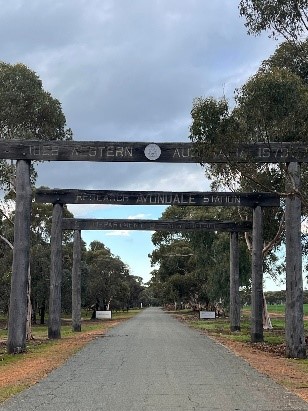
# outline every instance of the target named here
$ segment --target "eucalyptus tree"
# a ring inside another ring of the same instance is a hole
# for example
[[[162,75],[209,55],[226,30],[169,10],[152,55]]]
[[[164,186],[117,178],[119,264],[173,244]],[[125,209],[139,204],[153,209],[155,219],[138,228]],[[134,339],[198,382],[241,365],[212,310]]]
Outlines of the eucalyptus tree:
[[[230,151],[242,143],[246,143],[278,141],[285,142],[299,141],[306,142],[308,138],[308,88],[299,77],[285,68],[270,67],[266,72],[264,68],[249,79],[246,84],[236,91],[235,98],[235,106],[231,108],[225,99],[215,99],[211,97],[195,99],[192,110],[191,139],[195,144],[202,160],[202,151],[224,152],[227,158]],[[224,164],[203,164],[206,176],[212,180],[212,189],[215,190],[227,188],[232,191],[272,191],[282,194],[286,194],[285,185],[287,174],[285,164],[258,164],[251,162],[243,164],[228,161]],[[271,224],[267,225],[265,238],[268,242],[267,252],[280,241],[282,211],[273,209],[265,211]],[[301,195],[305,196],[305,191],[302,191]],[[278,240],[273,243],[272,238]],[[307,172],[304,166],[303,173]]]
[[[66,126],[66,119],[59,101],[51,96],[51,94],[43,89],[42,82],[36,73],[23,64],[19,63],[15,64],[0,62],[0,139],[11,139],[56,140],[68,140],[72,139],[72,130]],[[12,162],[1,160],[0,165],[0,181],[2,188],[11,189],[14,174],[14,167]],[[35,179],[35,173],[32,169],[32,178]]]
[[[160,295],[164,303],[172,303],[176,304],[184,300],[186,302],[193,302],[194,299],[187,280],[187,276],[191,276],[195,268],[194,257],[189,242],[184,233],[171,232],[165,231],[157,231],[152,236],[152,241],[155,247],[154,251],[149,255],[152,267],[159,266],[152,274],[152,285],[155,285],[156,289],[160,290]],[[185,207],[169,206],[163,213],[161,219],[183,219],[187,218],[187,210]]]
[[[264,31],[270,31],[270,36],[275,38],[280,35],[289,40],[296,41],[307,35],[308,25],[308,0],[241,0],[239,4],[240,13],[246,20],[245,26],[248,28],[248,34],[252,34],[257,35]]]
[[[66,120],[62,110],[60,102],[43,89],[41,81],[35,72],[31,71],[28,67],[20,63],[13,65],[1,61],[0,66],[0,139],[16,139],[23,140],[27,139],[48,140],[66,140],[72,138],[72,131],[66,127]],[[26,315],[29,325],[31,310],[29,296],[30,285],[29,254],[28,247],[24,247],[21,238],[27,238],[30,234],[30,219],[31,199],[29,185],[29,178],[34,183],[36,175],[34,169],[30,170],[30,165],[28,161],[21,160],[17,162],[19,173],[13,161],[9,162],[0,160],[0,187],[15,192],[15,181],[22,187],[29,187],[26,189],[18,190],[15,220],[16,231],[18,235],[14,243],[10,306],[9,313],[9,329],[7,347],[9,352],[23,352],[26,348]]]
[[[259,70],[259,71],[266,72],[274,68],[286,69],[292,73],[296,75],[303,81],[305,85],[308,85],[308,40],[307,39],[295,43],[291,41],[286,41],[278,45],[273,55],[267,59],[263,61]]]
[[[240,88],[235,91],[235,106],[231,106],[226,99],[216,99],[212,97],[198,98],[194,100],[192,112],[191,138],[202,155],[202,150],[222,151],[228,158],[228,152],[243,142],[247,143],[276,141],[287,142],[298,141],[307,142],[308,136],[308,96],[307,73],[308,50],[307,41],[296,45],[291,42],[282,43],[273,55],[262,63],[257,73],[253,76]],[[272,191],[286,195],[285,183],[288,176],[285,164],[256,164],[252,162],[247,164],[239,164],[230,161],[226,164],[204,164],[206,176],[212,180],[212,189],[216,190],[225,188],[242,191]],[[283,210],[269,209],[264,210],[265,218],[265,239],[267,243],[264,249],[265,256],[272,249],[278,246],[283,239]],[[307,182],[307,166],[303,164],[301,170],[303,184],[301,188],[300,195],[303,200],[303,215],[306,214]],[[248,216],[242,212],[244,219]]]
[[[302,316],[302,277],[299,229],[300,221],[300,208],[303,217],[306,213],[307,185],[299,186],[299,173],[304,181],[307,181],[307,165],[300,167],[297,163],[283,164],[257,164],[251,160],[241,165],[230,160],[228,154],[244,143],[296,142],[307,143],[308,139],[308,89],[306,81],[297,74],[304,72],[294,70],[294,64],[289,67],[290,57],[286,58],[286,49],[290,52],[290,47],[279,51],[274,58],[270,59],[261,66],[260,70],[235,92],[235,106],[231,108],[225,99],[199,98],[194,101],[192,111],[191,138],[201,159],[204,152],[223,153],[226,158],[226,164],[204,164],[206,175],[213,180],[212,188],[227,187],[232,190],[245,191],[274,191],[285,197],[287,215],[284,219],[284,208],[267,210],[265,221],[265,245],[263,249],[264,257],[277,248],[284,239],[284,223],[289,222],[285,237],[291,247],[296,243],[293,251],[287,248],[286,259],[286,281],[289,292],[287,302],[287,316],[296,316],[299,320],[288,318],[286,330],[288,356],[305,357]],[[249,249],[252,244],[247,234],[246,239]],[[303,68],[302,62],[295,66]],[[296,310],[290,308],[295,304]],[[278,68],[274,61],[279,62]],[[302,53],[306,52],[305,46]]]
[[[141,278],[130,274],[128,266],[117,256],[114,256],[108,248],[102,243],[98,241],[93,241],[84,255],[87,273],[84,284],[84,303],[88,308],[96,304],[100,309],[125,308],[133,304],[138,304],[139,295],[144,288],[141,283]]]
[[[141,301],[145,305],[149,304],[149,297],[147,297],[146,291],[144,286],[143,283],[143,278],[139,276],[135,276],[130,274],[126,276],[124,283],[128,289],[128,294],[123,293],[122,296],[127,295],[128,297],[127,302],[126,300],[127,306],[128,307],[140,307],[140,305]],[[121,304],[120,300],[119,303]],[[122,305],[123,307],[123,302]]]
[[[155,232],[152,237],[152,241],[155,246],[154,251],[150,255],[152,266],[159,266],[153,271],[152,286],[161,292],[164,302],[188,302],[192,305],[204,304],[205,305],[214,304],[220,301],[228,308],[230,287],[229,262],[230,240],[227,233],[194,231],[174,233],[168,232]],[[235,215],[235,211],[221,207],[190,207],[169,206],[163,214],[162,219],[224,219],[231,220]],[[240,236],[241,250],[241,257],[240,276],[241,286],[249,286],[250,262],[249,256],[245,247],[243,236]]]

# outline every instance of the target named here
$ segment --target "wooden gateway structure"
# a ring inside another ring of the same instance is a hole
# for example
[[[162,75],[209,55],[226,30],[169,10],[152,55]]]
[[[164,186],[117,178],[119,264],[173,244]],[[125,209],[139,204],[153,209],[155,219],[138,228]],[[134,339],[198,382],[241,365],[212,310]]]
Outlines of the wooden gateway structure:
[[[170,192],[146,191],[86,190],[37,189],[35,197],[37,202],[47,202],[55,204],[126,204],[141,205],[145,204],[160,205],[174,205],[187,206],[191,205],[208,206],[243,206],[256,208],[261,206],[279,207],[280,199],[278,195],[271,193],[256,193]],[[230,232],[230,327],[231,331],[240,330],[239,262],[238,233],[252,230],[252,222],[244,221],[240,222],[208,220],[204,221],[194,220],[171,221],[165,220],[119,220],[97,219],[63,219],[62,230],[75,230],[74,241],[74,256],[80,256],[80,230],[139,230],[192,231],[196,230],[211,231],[225,231]],[[263,340],[263,322],[262,318],[263,298],[262,286],[263,276],[260,277],[260,271],[253,271],[253,278],[258,287],[253,287],[253,322],[251,336],[253,341]],[[80,318],[80,297],[76,295],[80,288],[80,275],[78,271],[79,261],[74,260],[72,287],[73,291],[73,329],[77,330],[81,329]],[[60,336],[59,308],[56,308],[56,318],[50,323],[54,324],[54,328],[49,330],[49,336]],[[60,283],[61,272],[53,273],[51,291]],[[55,230],[55,237],[60,241],[60,226]],[[255,231],[256,235],[262,234],[259,222]],[[60,254],[51,258],[59,263],[61,259]],[[59,302],[52,298],[50,304],[58,306]],[[60,242],[58,248],[58,253],[62,252]],[[259,243],[253,242],[262,246],[262,238]],[[58,205],[59,213],[62,209]],[[56,297],[60,292],[55,292]]]
[[[25,351],[26,309],[26,281],[28,273],[30,244],[29,243],[31,206],[30,165],[32,160],[63,161],[126,162],[151,162],[196,163],[200,162],[194,151],[194,146],[190,143],[153,143],[89,141],[41,141],[19,140],[1,140],[0,145],[0,158],[17,160],[16,171],[16,211],[15,215],[13,265],[9,318],[8,353]],[[286,314],[286,340],[288,356],[300,358],[306,356],[303,322],[303,289],[300,234],[301,228],[301,199],[296,195],[288,195],[286,199],[286,272],[287,295]],[[299,143],[257,143],[240,146],[230,153],[216,152],[202,158],[202,162],[213,163],[239,162],[274,163],[286,163],[292,186],[290,193],[295,193],[300,187],[300,169],[299,162],[308,162],[308,147]],[[253,237],[254,249],[252,255],[252,287],[256,289],[255,296],[262,290],[262,206],[257,200],[252,206],[254,211],[253,224]],[[54,237],[59,233],[54,228],[62,225],[61,202],[60,198],[54,204],[52,238],[51,248],[53,256],[59,240]],[[51,275],[58,270],[59,261],[52,260]],[[253,317],[261,303],[253,300]],[[257,330],[252,330],[252,339],[257,341],[260,337]]]
[[[192,231],[225,231],[230,232],[230,280],[231,284],[230,291],[231,300],[230,321],[231,331],[240,330],[240,306],[239,283],[239,257],[238,232],[252,231],[252,223],[247,221],[237,223],[230,221],[200,220],[149,220],[115,219],[73,219],[63,218],[62,230],[74,230],[74,242],[72,280],[72,307],[73,329],[77,330],[81,329],[80,281],[81,230],[118,230],[161,231],[175,232]],[[51,335],[60,335],[60,318],[56,318],[54,322],[57,328],[49,331]],[[59,259],[60,255],[54,255],[54,259]],[[62,249],[59,242],[58,253]],[[57,278],[55,278],[55,284],[57,284]],[[55,300],[54,303],[59,304]],[[58,276],[62,275],[59,272]]]

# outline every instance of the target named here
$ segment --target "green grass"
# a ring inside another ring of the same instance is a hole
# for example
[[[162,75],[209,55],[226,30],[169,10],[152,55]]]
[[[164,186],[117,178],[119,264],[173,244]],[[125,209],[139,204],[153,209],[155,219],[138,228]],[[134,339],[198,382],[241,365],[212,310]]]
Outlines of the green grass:
[[[279,304],[281,305],[276,304],[270,305],[268,303],[267,308],[269,313],[274,313],[284,315],[285,313],[285,304]],[[303,304],[303,311],[305,316],[308,316],[308,304]],[[250,310],[250,306],[246,306],[245,305],[244,310]]]
[[[0,404],[6,400],[7,399],[21,392],[25,389],[28,388],[28,384],[21,384],[17,385],[4,388],[1,387],[0,390]]]
[[[241,324],[241,330],[236,332],[230,332],[230,323],[228,318],[220,318],[213,320],[199,320],[196,313],[181,311],[181,317],[185,320],[189,322],[190,326],[199,330],[205,331],[211,335],[215,335],[239,342],[251,342],[251,336],[250,307],[245,307],[242,313]],[[268,307],[271,308],[268,312],[281,315],[281,317],[271,317],[271,322],[274,329],[268,330],[264,330],[263,334],[264,336],[264,343],[271,345],[276,345],[283,344],[285,340],[285,330],[284,309],[284,305],[273,305]],[[308,334],[308,321],[304,321],[305,333]],[[308,306],[306,304],[305,309],[307,310]]]
[[[48,332],[47,327],[43,327],[41,326],[37,328],[34,326],[32,330],[33,337],[34,339],[26,343],[26,350],[27,354],[36,353],[42,353],[50,348],[52,344],[53,344],[58,340],[50,340],[47,338]],[[0,367],[9,363],[13,363],[19,361],[20,356],[13,354],[7,354],[5,345],[0,348]],[[61,337],[64,338],[68,337],[74,333],[69,326],[61,326]],[[82,330],[86,332],[92,328],[85,325]]]
[[[281,305],[269,305],[267,306],[269,314],[270,312],[284,315],[285,311],[285,305],[283,304]],[[308,316],[308,304],[304,304],[303,307],[305,317],[306,316]]]
[[[91,312],[87,311],[83,311],[82,314],[82,331],[88,331],[92,330],[97,329],[104,323],[108,323],[109,320],[99,320],[91,321]],[[41,325],[37,324],[32,326],[32,330],[34,338],[42,338],[47,337],[48,333],[48,316],[45,320],[45,325]],[[127,312],[126,311],[122,312],[123,311],[112,313],[112,320],[123,320],[131,318],[141,312],[137,309],[132,309]],[[61,336],[71,335],[73,332],[71,329],[71,316],[67,314],[62,316],[63,322],[61,326]],[[6,327],[7,319],[3,314],[0,318],[0,339],[5,339],[7,336],[7,331]]]

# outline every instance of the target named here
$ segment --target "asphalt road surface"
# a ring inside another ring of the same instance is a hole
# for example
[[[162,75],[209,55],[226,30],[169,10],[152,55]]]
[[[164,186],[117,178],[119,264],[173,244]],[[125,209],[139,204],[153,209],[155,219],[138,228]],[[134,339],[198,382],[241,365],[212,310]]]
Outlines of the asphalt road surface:
[[[196,331],[179,322],[158,308],[150,308],[143,311],[136,317],[114,328],[104,337],[99,337],[80,351],[61,367],[54,371],[46,378],[31,388],[7,401],[0,407],[1,411],[117,411],[148,411],[195,410],[250,411],[254,410],[271,411],[294,410],[308,410],[308,404],[256,371],[240,358],[235,356],[222,346]]]

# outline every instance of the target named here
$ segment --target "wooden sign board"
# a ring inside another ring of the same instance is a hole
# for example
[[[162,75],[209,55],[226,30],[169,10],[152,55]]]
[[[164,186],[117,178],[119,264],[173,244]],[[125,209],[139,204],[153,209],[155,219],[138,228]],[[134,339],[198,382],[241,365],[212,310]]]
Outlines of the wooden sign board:
[[[136,191],[95,190],[59,189],[49,190],[51,189],[37,189],[35,195],[36,202],[42,203],[83,204],[106,204],[129,205],[160,205],[199,206],[242,206],[253,207],[258,205],[264,207],[264,206],[279,207],[280,203],[280,196],[273,193],[261,193],[207,192],[180,192]]]
[[[112,317],[112,312],[110,311],[103,311],[97,310],[96,313],[96,319],[104,320],[109,319],[113,318]]]
[[[62,221],[62,230],[128,230],[151,231],[170,231],[174,232],[179,231],[193,231],[197,230],[212,231],[244,232],[252,230],[252,223],[248,221],[235,222],[231,221],[203,220],[146,220],[124,219],[84,219],[64,218]]]
[[[31,140],[0,140],[0,159],[15,159],[57,161],[81,161],[104,162],[158,162],[181,163],[200,163],[200,159],[195,152],[195,145],[191,143],[167,143],[133,142],[95,141],[53,141]],[[205,153],[202,157],[202,163],[225,163],[231,161],[241,163],[245,163],[249,161],[261,163],[284,163],[293,161],[300,162],[308,162],[308,145],[301,143],[274,143],[264,143],[242,144],[228,151],[218,151],[214,153]]]
[[[214,319],[216,318],[216,314],[215,311],[200,311],[199,314],[199,318],[202,319]]]

